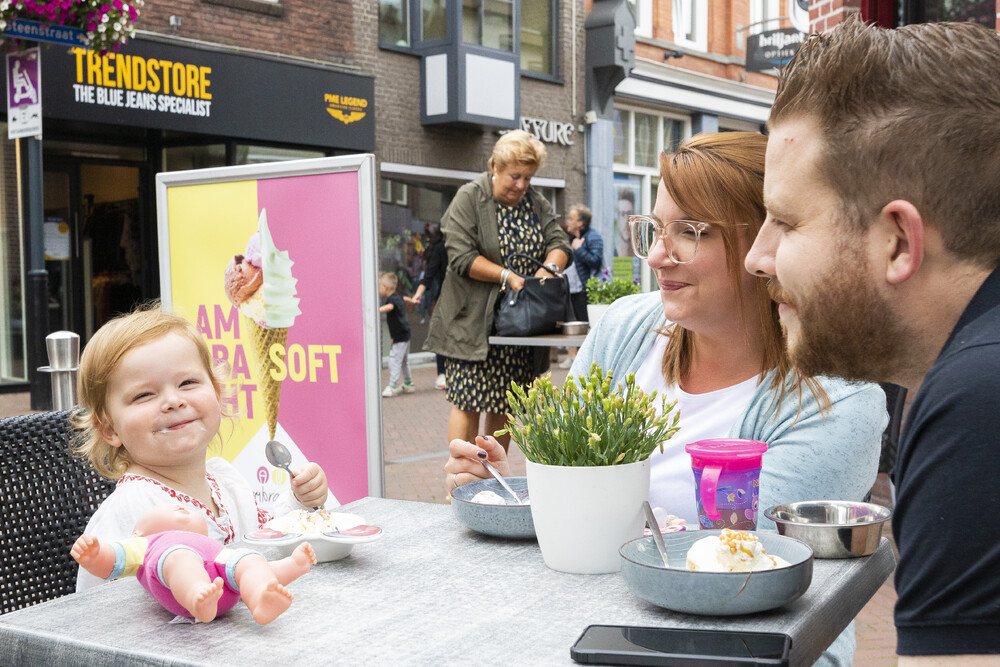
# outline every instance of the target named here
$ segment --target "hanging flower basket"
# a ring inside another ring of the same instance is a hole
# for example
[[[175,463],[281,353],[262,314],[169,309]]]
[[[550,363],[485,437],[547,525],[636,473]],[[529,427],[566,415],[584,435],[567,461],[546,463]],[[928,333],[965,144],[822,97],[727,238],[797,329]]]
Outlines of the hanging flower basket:
[[[145,0],[113,0],[109,2],[102,0],[0,0],[0,31],[6,30],[11,23],[19,20],[40,22],[53,26],[79,29],[85,33],[88,47],[103,53],[116,51],[130,39],[134,37],[136,32],[135,24]],[[14,41],[8,35],[4,42]]]

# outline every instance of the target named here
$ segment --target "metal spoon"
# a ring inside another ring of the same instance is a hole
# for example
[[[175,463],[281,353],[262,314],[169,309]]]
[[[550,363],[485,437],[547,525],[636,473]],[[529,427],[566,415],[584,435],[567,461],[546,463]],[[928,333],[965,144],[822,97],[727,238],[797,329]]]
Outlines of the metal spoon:
[[[664,541],[656,518],[648,501],[643,501],[643,508],[646,518],[646,522],[652,535],[654,541],[663,561],[665,566],[669,567],[668,557]]]
[[[268,461],[274,466],[285,470],[288,474],[290,479],[296,477],[289,467],[292,461],[292,456],[288,449],[281,443],[275,440],[270,440],[265,447],[265,454]],[[322,508],[318,506],[311,509],[315,510]]]
[[[294,478],[294,475],[289,467],[292,461],[292,456],[288,449],[281,443],[275,440],[270,440],[265,447],[265,454],[268,461],[276,467],[283,469],[288,473],[290,478]]]
[[[511,496],[516,500],[518,505],[523,505],[523,502],[517,494],[509,485],[503,477],[496,469],[496,468],[485,459],[479,459],[482,464]]]

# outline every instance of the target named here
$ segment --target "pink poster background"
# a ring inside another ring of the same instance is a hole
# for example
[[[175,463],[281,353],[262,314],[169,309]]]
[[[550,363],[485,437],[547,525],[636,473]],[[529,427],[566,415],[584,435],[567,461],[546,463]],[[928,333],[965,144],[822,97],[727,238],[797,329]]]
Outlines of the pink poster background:
[[[323,466],[330,487],[342,504],[368,495],[368,471],[365,410],[364,341],[359,196],[357,172],[340,173],[258,180],[258,210],[266,208],[269,227],[276,246],[288,252],[293,261],[301,313],[289,329],[287,345],[290,350],[294,345],[339,345],[342,351],[337,357],[338,382],[330,382],[329,367],[320,368],[316,380],[295,382],[289,377],[283,380],[279,422],[307,458]]]

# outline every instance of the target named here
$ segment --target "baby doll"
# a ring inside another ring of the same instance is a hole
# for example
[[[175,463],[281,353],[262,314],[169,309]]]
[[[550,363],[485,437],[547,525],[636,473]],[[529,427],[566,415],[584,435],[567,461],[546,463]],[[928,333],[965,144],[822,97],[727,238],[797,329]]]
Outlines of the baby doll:
[[[85,534],[81,536],[71,549],[71,556],[88,572],[104,579],[112,579],[124,576],[136,576],[142,586],[168,611],[207,623],[232,608],[239,598],[243,600],[258,624],[268,624],[289,608],[293,596],[284,586],[307,572],[316,561],[315,553],[307,542],[300,544],[289,557],[269,562],[252,550],[226,548],[208,537],[205,518],[180,505],[158,505],[146,511],[136,524],[132,537],[121,541],[101,544],[96,536]]]

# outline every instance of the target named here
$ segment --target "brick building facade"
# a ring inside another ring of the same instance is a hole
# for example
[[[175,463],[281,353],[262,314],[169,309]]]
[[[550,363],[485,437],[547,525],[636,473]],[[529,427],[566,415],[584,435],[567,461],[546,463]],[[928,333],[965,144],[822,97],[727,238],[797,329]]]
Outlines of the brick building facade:
[[[108,318],[140,301],[160,296],[155,179],[160,172],[375,151],[374,67],[378,60],[375,3],[349,0],[147,0],[137,23],[138,37],[105,59],[84,50],[52,45],[41,50],[43,139],[0,140],[0,160],[19,177],[0,179],[0,206],[19,213],[0,218],[0,237],[15,240],[0,247],[0,388],[20,389],[31,379],[33,407],[45,407],[47,378],[38,379],[33,369],[46,363],[42,338],[51,331],[63,329],[79,333],[84,341]],[[344,98],[359,106],[356,113],[329,114],[331,101]]]

